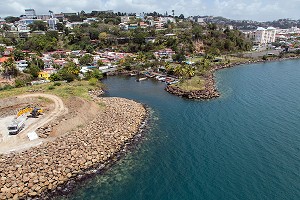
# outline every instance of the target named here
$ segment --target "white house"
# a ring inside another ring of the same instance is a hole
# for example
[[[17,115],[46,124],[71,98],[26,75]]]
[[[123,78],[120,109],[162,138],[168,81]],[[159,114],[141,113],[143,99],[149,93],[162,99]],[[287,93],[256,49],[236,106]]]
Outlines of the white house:
[[[21,61],[16,61],[17,67],[20,71],[22,71],[28,67],[28,64],[26,60],[19,60]]]
[[[275,42],[276,30],[276,29],[272,27],[268,27],[267,29],[260,27],[259,26],[255,32],[254,30],[254,42],[264,45],[270,43]]]
[[[58,22],[59,24],[59,20],[56,18],[51,18],[47,20],[48,26],[50,30],[56,30],[56,26]]]

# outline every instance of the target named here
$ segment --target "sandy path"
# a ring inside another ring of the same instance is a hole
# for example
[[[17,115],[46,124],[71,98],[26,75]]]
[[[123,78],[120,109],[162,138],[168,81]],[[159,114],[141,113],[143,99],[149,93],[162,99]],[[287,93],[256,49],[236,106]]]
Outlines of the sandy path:
[[[60,116],[67,113],[68,111],[67,107],[66,107],[61,99],[57,96],[49,94],[37,93],[33,94],[27,94],[18,96],[17,98],[36,97],[43,97],[52,100],[54,103],[54,108],[51,112],[46,114],[39,118],[32,124],[31,124],[19,133],[18,135],[10,136],[0,143],[0,153],[8,153],[12,151],[18,151],[32,147],[41,144],[41,143],[46,140],[40,138],[32,141],[29,140],[27,136],[28,133],[36,131],[37,128],[41,127]]]

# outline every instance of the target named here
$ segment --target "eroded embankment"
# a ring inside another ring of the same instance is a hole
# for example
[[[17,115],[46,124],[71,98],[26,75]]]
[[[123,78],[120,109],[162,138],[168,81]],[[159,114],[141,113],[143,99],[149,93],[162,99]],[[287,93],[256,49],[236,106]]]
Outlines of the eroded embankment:
[[[133,138],[136,134],[146,115],[146,109],[140,104],[130,100],[119,98],[102,98],[101,101],[105,106],[89,124],[83,128],[72,131],[59,137],[55,140],[50,142],[44,143],[37,147],[32,148],[24,152],[6,155],[0,155],[0,160],[1,164],[0,169],[0,189],[0,199],[13,198],[33,198],[54,190],[59,186],[64,184],[70,179],[83,173],[84,171],[100,164],[106,164],[120,151],[122,146]]]

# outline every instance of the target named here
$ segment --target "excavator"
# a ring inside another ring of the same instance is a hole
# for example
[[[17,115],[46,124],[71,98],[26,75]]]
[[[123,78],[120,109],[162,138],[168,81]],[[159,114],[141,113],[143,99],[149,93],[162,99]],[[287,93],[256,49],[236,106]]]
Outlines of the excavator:
[[[32,111],[30,113],[30,117],[37,118],[38,116],[42,114],[43,110],[40,108],[34,107]]]
[[[9,132],[9,135],[15,135],[19,133],[25,126],[25,123],[26,119],[25,114],[27,113],[31,113],[27,117],[37,118],[38,116],[42,114],[43,110],[40,108],[36,107],[32,107],[28,106],[18,111],[16,118],[14,118],[10,125],[7,128]]]
[[[43,113],[43,110],[41,108],[35,107],[29,107],[31,106],[24,108],[20,110],[17,114],[17,118],[18,117],[26,113],[30,113],[31,114],[27,116],[29,117],[36,118]]]

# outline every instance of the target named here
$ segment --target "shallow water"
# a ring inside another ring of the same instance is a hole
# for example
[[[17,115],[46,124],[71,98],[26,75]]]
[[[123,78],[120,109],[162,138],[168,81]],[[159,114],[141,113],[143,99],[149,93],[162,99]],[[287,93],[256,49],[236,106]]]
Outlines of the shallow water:
[[[109,170],[103,175],[98,175],[84,183],[80,184],[76,190],[68,199],[112,199],[149,200],[218,199],[300,199],[300,60],[264,63],[239,66],[234,68],[221,70],[216,73],[217,87],[221,94],[220,98],[207,101],[193,101],[180,98],[167,93],[163,89],[165,84],[151,80],[137,82],[132,77],[110,77],[104,81],[108,88],[108,96],[118,96],[136,100],[150,106],[152,110],[151,130],[147,134],[145,139],[137,148]]]

